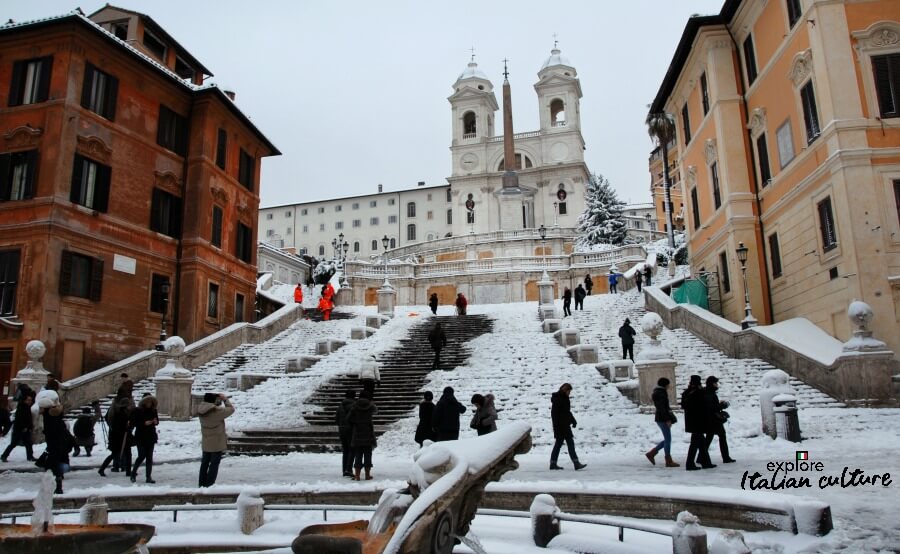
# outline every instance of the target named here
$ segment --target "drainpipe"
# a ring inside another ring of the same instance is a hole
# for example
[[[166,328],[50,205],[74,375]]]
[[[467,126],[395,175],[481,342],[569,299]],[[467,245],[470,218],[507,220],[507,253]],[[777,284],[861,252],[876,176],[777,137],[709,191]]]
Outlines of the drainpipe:
[[[754,198],[756,206],[760,237],[759,241],[762,255],[764,272],[765,290],[764,298],[768,311],[770,323],[774,323],[774,312],[771,291],[771,283],[769,275],[768,255],[759,191],[759,177],[757,171],[757,161],[755,155],[751,129],[747,129],[748,149],[751,162],[751,169]],[[740,96],[745,115],[749,118],[749,111],[743,79],[744,69],[740,54],[740,48],[729,26],[724,24],[735,49],[735,56],[739,71]]]

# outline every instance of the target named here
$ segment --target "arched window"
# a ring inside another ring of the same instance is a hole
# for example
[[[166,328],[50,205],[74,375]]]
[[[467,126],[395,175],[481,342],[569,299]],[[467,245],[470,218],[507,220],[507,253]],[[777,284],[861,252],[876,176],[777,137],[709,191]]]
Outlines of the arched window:
[[[430,232],[427,236],[426,240],[429,241],[435,240],[434,239],[434,235],[431,233]]]
[[[446,194],[446,201],[448,202],[452,202],[452,198],[451,189],[448,188]]]
[[[475,138],[477,134],[476,114],[471,111],[467,111],[463,116],[463,138]]]
[[[415,224],[409,224],[407,227],[407,240],[410,241],[415,241],[416,239],[416,228]]]
[[[560,127],[566,125],[566,115],[564,102],[560,99],[554,99],[550,105],[550,119],[552,127]]]
[[[396,240],[395,238],[391,238],[389,242],[389,247],[391,248],[395,248],[396,246]]]
[[[411,218],[416,217],[416,204],[413,202],[409,202],[407,205],[407,217]]]
[[[353,251],[356,253],[360,252],[361,246],[360,248],[360,243],[359,241],[355,241],[353,247]]]
[[[515,158],[515,169],[532,168],[533,164],[532,160],[527,156],[520,153],[516,153]],[[503,171],[504,167],[505,159],[501,159],[498,165],[497,171]],[[522,165],[524,160],[524,166]]]
[[[318,249],[318,255],[320,256],[324,256],[325,254],[325,249],[324,245],[320,245]]]
[[[447,212],[446,222],[448,225],[452,224],[452,209],[448,209]]]
[[[373,251],[377,251],[378,249],[378,241],[373,239],[371,243],[371,248]]]

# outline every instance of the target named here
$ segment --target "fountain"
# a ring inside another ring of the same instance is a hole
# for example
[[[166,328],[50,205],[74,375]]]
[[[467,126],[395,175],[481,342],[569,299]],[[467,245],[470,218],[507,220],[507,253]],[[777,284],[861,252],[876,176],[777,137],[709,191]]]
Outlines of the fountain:
[[[53,523],[52,502],[55,480],[52,474],[45,473],[33,504],[35,508],[30,525],[0,524],[0,552],[14,552],[24,554],[41,554],[63,552],[70,554],[121,554],[147,542],[154,534],[155,530],[154,526],[136,524],[99,525],[59,524]]]
[[[291,545],[295,554],[426,554],[450,554],[456,542],[463,541],[477,546],[477,541],[467,538],[468,530],[488,482],[498,480],[505,473],[518,467],[514,455],[527,453],[531,447],[530,425],[523,422],[513,422],[497,431],[481,437],[436,443],[425,446],[413,456],[414,463],[405,490],[388,489],[384,492],[371,519],[337,524],[320,524],[305,527]]]

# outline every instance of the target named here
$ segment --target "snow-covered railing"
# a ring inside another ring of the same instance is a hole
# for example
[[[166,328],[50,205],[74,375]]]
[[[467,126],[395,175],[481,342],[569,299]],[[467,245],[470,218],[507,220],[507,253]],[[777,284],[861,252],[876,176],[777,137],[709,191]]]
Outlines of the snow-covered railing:
[[[603,251],[591,252],[577,252],[572,255],[572,265],[587,265],[606,264],[611,262],[628,261],[640,261],[644,260],[646,256],[643,247],[636,245],[631,245]]]
[[[522,229],[518,230],[498,231],[484,233],[468,234],[458,236],[441,238],[430,241],[409,245],[387,251],[387,259],[404,259],[410,256],[425,257],[436,255],[444,252],[461,249],[469,245],[474,245],[524,240],[533,241],[541,241],[538,229]],[[577,229],[569,227],[552,227],[545,228],[546,240],[557,239],[574,239]]]
[[[518,133],[514,134],[514,139],[520,139],[536,137],[541,135],[541,131],[533,131],[529,132]],[[504,136],[500,136],[490,137],[486,141],[490,143],[497,142],[501,142],[504,140]]]
[[[382,278],[386,275],[390,278],[417,278],[437,276],[516,271],[563,270],[567,269],[572,265],[570,255],[561,256],[526,256],[453,261],[418,264],[407,263],[377,264],[369,264],[362,262],[347,262],[347,278],[359,277]]]

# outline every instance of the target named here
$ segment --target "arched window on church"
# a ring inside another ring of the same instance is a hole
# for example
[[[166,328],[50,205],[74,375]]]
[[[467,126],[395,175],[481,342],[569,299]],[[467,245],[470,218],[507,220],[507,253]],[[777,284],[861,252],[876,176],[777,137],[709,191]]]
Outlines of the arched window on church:
[[[515,169],[520,170],[524,168],[527,169],[533,167],[533,163],[531,159],[526,155],[520,153],[516,153],[515,158],[516,161],[515,165]],[[501,159],[498,165],[497,171],[503,171],[505,159]],[[524,160],[524,166],[522,165]]]
[[[554,99],[550,104],[550,119],[552,127],[562,127],[566,125],[566,115],[564,102],[560,99]]]
[[[407,205],[407,216],[408,218],[412,218],[416,217],[416,204],[413,202],[409,202]]]
[[[463,139],[475,138],[477,134],[477,129],[476,114],[471,111],[467,111],[463,116]]]
[[[414,224],[409,224],[407,227],[407,240],[410,241],[416,241],[416,225]]]
[[[371,242],[371,250],[373,251],[377,251],[378,249],[378,241],[373,239]]]
[[[324,256],[325,254],[325,249],[324,245],[319,245],[318,252],[319,256]]]
[[[396,248],[396,240],[395,238],[391,238],[389,241],[389,247],[393,249],[394,248]]]
[[[361,247],[359,241],[355,241],[354,244],[353,249],[354,253],[356,253],[360,252]]]

